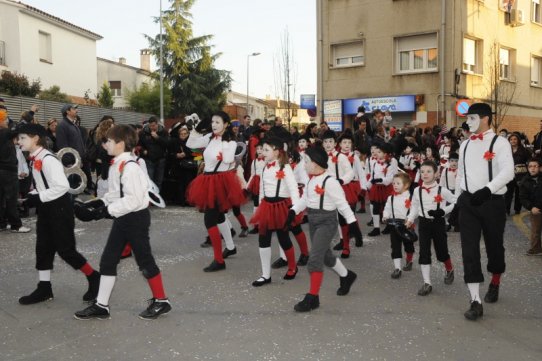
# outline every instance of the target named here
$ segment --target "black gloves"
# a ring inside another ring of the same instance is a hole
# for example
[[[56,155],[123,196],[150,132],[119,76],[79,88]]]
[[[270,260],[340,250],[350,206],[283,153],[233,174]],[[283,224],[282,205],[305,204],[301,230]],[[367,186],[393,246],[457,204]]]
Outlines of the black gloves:
[[[472,206],[479,206],[482,204],[491,197],[491,190],[487,187],[485,187],[473,193],[470,202]]]
[[[344,183],[345,182],[341,179],[337,179],[340,184],[343,185]]]
[[[432,218],[438,219],[444,217],[445,213],[443,209],[438,209],[434,210],[430,210],[428,211],[428,215],[434,217]]]
[[[103,207],[105,206],[105,203],[100,199],[98,198],[82,203],[88,207],[94,208]]]
[[[205,134],[211,132],[211,125],[212,123],[210,118],[207,118],[203,120],[199,122],[200,123],[196,125],[195,129],[198,133],[203,134]]]
[[[29,193],[27,196],[26,200],[23,201],[23,205],[24,205],[27,207],[32,208],[36,207],[42,203],[40,199],[39,194],[35,193]]]
[[[357,240],[355,241],[362,241],[363,238],[357,222],[353,222],[348,225],[349,227],[349,234]]]
[[[80,201],[74,201],[74,211],[76,218],[84,222],[88,222],[105,218],[113,218],[109,213],[107,208],[102,200],[95,200],[84,203]]]
[[[288,215],[286,221],[284,225],[284,229],[286,230],[289,229],[291,224],[294,220],[296,216],[296,214],[294,210],[290,209],[288,213]]]
[[[381,178],[377,178],[375,179],[371,179],[371,183],[374,184],[378,183],[382,183],[383,179]]]

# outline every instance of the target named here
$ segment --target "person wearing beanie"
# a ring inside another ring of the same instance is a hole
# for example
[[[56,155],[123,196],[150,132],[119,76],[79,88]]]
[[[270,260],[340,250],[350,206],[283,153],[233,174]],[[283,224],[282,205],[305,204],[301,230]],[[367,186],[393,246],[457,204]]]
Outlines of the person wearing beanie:
[[[88,288],[83,297],[83,301],[91,301],[96,298],[100,282],[100,275],[76,249],[74,214],[72,199],[68,192],[70,188],[62,163],[50,152],[45,149],[46,143],[46,129],[36,124],[25,124],[18,128],[19,138],[18,143],[22,150],[30,153],[30,165],[34,187],[34,191],[28,194],[24,202],[27,207],[37,207],[36,238],[36,267],[38,271],[39,281],[37,288],[31,293],[18,299],[21,305],[30,305],[53,299],[53,295],[51,283],[51,272],[56,252],[67,263],[76,270],[80,271],[87,277]]]
[[[514,177],[514,163],[510,143],[505,139],[495,134],[491,127],[492,113],[490,105],[485,103],[474,103],[469,108],[467,115],[467,124],[471,133],[470,137],[461,144],[459,152],[458,175],[458,198],[457,203],[461,213],[459,219],[460,235],[464,268],[464,280],[467,284],[471,299],[470,308],[463,315],[470,320],[476,320],[483,315],[483,308],[479,292],[479,286],[484,280],[481,264],[480,247],[482,233],[488,260],[487,269],[492,275],[488,290],[484,298],[485,303],[494,303],[498,301],[501,276],[506,268],[503,238],[506,221],[505,198],[506,186]]]
[[[308,158],[306,165],[307,172],[310,176],[306,189],[302,197],[293,206],[289,212],[287,222],[306,210],[308,215],[312,246],[307,267],[310,275],[310,288],[304,299],[294,306],[294,310],[298,312],[307,312],[318,308],[320,304],[319,293],[323,278],[323,265],[332,269],[340,276],[340,286],[337,291],[337,295],[343,296],[348,294],[357,276],[353,271],[347,269],[338,257],[334,256],[330,248],[330,244],[338,226],[337,211],[344,218],[351,228],[350,232],[355,236],[359,230],[356,226],[356,218],[345,197],[344,192],[338,180],[327,172],[328,164],[328,153],[318,145],[307,149],[306,154]]]
[[[262,275],[251,284],[255,287],[259,287],[271,283],[271,240],[273,233],[276,233],[279,242],[287,258],[288,270],[282,279],[289,280],[295,279],[298,270],[295,258],[295,251],[289,236],[289,231],[292,226],[300,224],[303,216],[291,218],[286,222],[291,205],[299,201],[298,186],[292,169],[289,163],[282,139],[274,137],[266,137],[263,141],[262,153],[266,160],[266,164],[262,172],[259,195],[261,203],[249,223],[258,224],[259,232],[259,249],[262,271]]]

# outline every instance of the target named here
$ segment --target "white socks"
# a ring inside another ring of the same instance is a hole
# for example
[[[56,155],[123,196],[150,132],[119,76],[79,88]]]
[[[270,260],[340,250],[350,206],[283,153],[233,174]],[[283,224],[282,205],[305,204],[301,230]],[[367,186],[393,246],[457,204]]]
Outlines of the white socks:
[[[51,270],[40,270],[38,271],[39,275],[39,281],[50,282],[50,280]]]
[[[478,301],[480,304],[481,302],[481,301],[479,293],[479,283],[467,283],[468,288],[471,296],[471,301]]]
[[[108,306],[110,297],[115,283],[116,277],[117,276],[109,276],[101,275],[100,280],[100,284],[97,299],[97,303],[103,306]]]
[[[431,265],[421,265],[421,270],[424,282],[430,285],[431,285],[430,274],[430,269]]]
[[[380,215],[372,215],[373,223],[373,227],[376,228],[380,228]]]
[[[397,258],[393,259],[393,261],[395,269],[399,269],[400,270],[401,268],[402,258]]]
[[[346,268],[339,258],[338,259],[337,257],[335,266],[332,267],[333,271],[335,271],[340,277],[344,277],[347,276],[348,272]]]
[[[271,247],[268,247],[264,248],[259,248],[259,252],[261,261],[262,271],[262,275],[265,279],[269,279],[271,276],[270,277],[271,267]]]
[[[284,260],[287,260],[285,253],[281,246],[279,244],[279,248],[280,258]]]
[[[231,233],[231,223],[227,217],[226,216],[226,221],[217,225],[223,238],[224,238],[225,243],[228,250],[233,250],[235,247]]]

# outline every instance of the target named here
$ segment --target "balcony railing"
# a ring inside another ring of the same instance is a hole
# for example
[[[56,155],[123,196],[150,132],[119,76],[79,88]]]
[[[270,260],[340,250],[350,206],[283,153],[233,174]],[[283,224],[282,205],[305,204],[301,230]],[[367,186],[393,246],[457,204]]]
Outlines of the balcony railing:
[[[0,65],[6,65],[5,56],[5,43],[4,41],[0,41]]]

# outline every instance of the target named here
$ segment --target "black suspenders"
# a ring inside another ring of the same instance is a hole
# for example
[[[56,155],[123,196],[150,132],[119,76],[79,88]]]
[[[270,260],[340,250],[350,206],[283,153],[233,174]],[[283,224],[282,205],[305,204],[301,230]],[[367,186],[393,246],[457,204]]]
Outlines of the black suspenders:
[[[275,198],[277,198],[279,197],[281,182],[282,179],[278,179],[276,191]],[[264,183],[263,190],[264,195],[263,193],[264,198],[266,197],[265,192],[265,185]],[[265,166],[262,172],[262,183],[263,181],[263,174],[267,166]],[[280,167],[280,171],[282,171],[283,170],[285,166],[283,165]]]
[[[324,191],[320,196],[320,205],[319,209],[323,210],[324,203],[325,189],[325,185],[328,179],[332,177],[328,175],[324,180],[322,184],[322,190]]]
[[[45,176],[42,169],[39,170],[41,178],[45,188],[49,190],[49,186]],[[34,189],[36,189],[37,191],[36,183],[34,178],[32,174],[32,182]],[[52,156],[56,158],[53,154],[49,153],[42,158],[42,162],[48,156]],[[31,169],[33,168],[34,162],[33,160],[31,163]]]
[[[394,195],[392,195],[391,198],[391,204],[392,218],[395,219],[394,208]],[[409,200],[412,201],[413,195],[413,193],[409,195]],[[406,215],[408,218],[408,216],[410,212],[410,207],[407,211]]]
[[[122,173],[124,172],[121,172],[119,177],[120,193],[120,198],[123,198],[124,196],[123,190],[122,177]],[[126,162],[125,161],[123,168],[124,171],[124,167],[129,163],[134,163],[139,164],[134,160],[130,160]]]
[[[465,181],[466,191],[470,193],[468,186],[466,170],[466,154],[467,148],[470,142],[470,139],[468,139],[464,149],[463,156],[463,161],[464,177]],[[493,179],[493,175],[492,158],[487,159],[488,165],[488,169],[489,181],[490,183]],[[498,135],[494,135],[489,148],[489,153],[493,152],[494,145],[497,139],[498,139]]]
[[[424,209],[423,204],[422,191],[423,191],[421,186],[417,188],[419,188],[419,200],[423,218],[426,218]],[[441,194],[441,186],[438,186],[437,196]],[[436,210],[440,209],[440,202],[439,203],[438,201]]]

